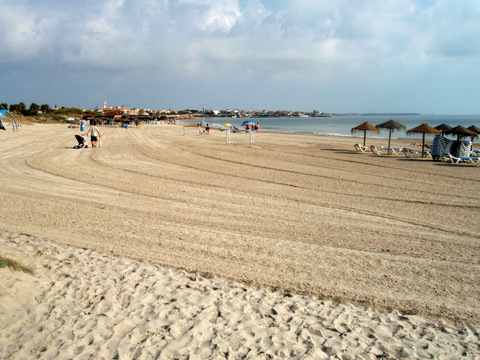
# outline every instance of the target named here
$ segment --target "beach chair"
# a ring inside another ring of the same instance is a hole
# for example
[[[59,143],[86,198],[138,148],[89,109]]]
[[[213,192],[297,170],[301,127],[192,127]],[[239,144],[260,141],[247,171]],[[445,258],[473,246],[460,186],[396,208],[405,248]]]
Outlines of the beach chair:
[[[383,153],[383,149],[374,145],[371,145],[370,148],[373,154],[380,155]]]
[[[452,154],[445,154],[444,153],[443,158],[445,162],[456,163],[466,162],[467,163],[480,163],[480,157],[473,157],[467,156],[469,157],[464,156],[460,157],[453,156]]]
[[[364,146],[360,144],[355,144],[354,146],[356,151],[359,152],[364,152],[369,148],[366,146]]]
[[[421,154],[421,151],[418,151],[407,148],[403,148],[402,151],[404,153],[405,157],[412,158],[417,156],[417,154]]]
[[[471,141],[461,141],[459,145],[457,153],[457,157],[463,158],[464,157],[470,157]]]
[[[440,139],[438,143],[438,148],[439,154],[449,154],[452,146],[454,142],[453,140],[448,139],[444,137],[440,137]]]
[[[419,153],[421,157],[422,151],[413,150],[408,148],[403,148],[402,151],[403,152],[405,156],[410,158],[415,157],[416,157]],[[425,151],[424,154],[428,157],[432,158],[432,151]]]
[[[433,159],[434,160],[438,160],[440,157],[439,147],[439,143],[441,136],[436,134],[432,143],[431,152]]]
[[[389,148],[391,149],[386,148],[382,148],[383,150],[388,152],[389,151],[395,155],[399,155],[399,153],[403,150],[400,148]]]
[[[465,157],[461,158],[462,160],[462,161],[474,163],[480,163],[480,157],[476,157],[468,156],[470,157]]]
[[[432,145],[431,151],[430,154],[432,156],[433,160],[444,160],[445,156],[449,154],[453,141],[444,137],[440,135],[435,135]]]
[[[371,145],[372,154],[373,153],[379,155],[390,152],[391,153],[395,155],[399,155],[399,154],[402,150],[403,149],[397,148],[389,148],[391,149],[381,146],[383,147],[378,147],[374,145]]]

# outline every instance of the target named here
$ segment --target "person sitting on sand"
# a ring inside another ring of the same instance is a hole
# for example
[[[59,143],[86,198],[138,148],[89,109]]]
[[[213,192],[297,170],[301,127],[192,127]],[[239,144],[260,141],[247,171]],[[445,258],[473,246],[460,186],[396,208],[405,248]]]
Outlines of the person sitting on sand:
[[[92,147],[96,147],[98,140],[98,138],[102,136],[100,132],[98,127],[96,125],[96,121],[92,121],[91,126],[86,135],[88,136],[89,133],[91,133],[91,143]]]

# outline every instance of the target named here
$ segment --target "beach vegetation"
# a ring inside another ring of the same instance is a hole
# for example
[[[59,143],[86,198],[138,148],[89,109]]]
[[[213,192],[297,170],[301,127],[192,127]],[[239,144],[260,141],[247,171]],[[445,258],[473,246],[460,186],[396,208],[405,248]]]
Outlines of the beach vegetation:
[[[98,111],[89,110],[85,110],[83,113],[83,115],[91,115],[98,116],[102,114],[97,110]]]
[[[27,111],[25,103],[21,102],[17,104],[10,104],[8,108],[11,113],[21,113]]]
[[[31,113],[38,114],[39,110],[40,110],[40,106],[38,104],[34,103],[32,103],[29,108],[29,112]]]
[[[58,109],[53,112],[53,114],[59,115],[72,116],[82,116],[84,112],[82,109],[72,107],[68,108],[63,107],[59,109]]]
[[[42,104],[40,107],[41,112],[45,114],[47,114],[51,112],[51,109],[49,105],[47,104]]]
[[[4,257],[0,255],[0,268],[3,268],[8,267],[13,270],[16,271],[21,271],[31,275],[33,275],[33,270],[26,266],[14,260]]]
[[[0,108],[8,110],[10,113],[15,114],[16,121],[23,124],[38,123],[63,123],[67,117],[81,118],[85,112],[81,109],[72,107],[67,108],[65,107],[57,108],[56,104],[54,108],[52,108],[47,104],[40,105],[33,103],[28,107],[22,102],[15,104],[0,103]]]

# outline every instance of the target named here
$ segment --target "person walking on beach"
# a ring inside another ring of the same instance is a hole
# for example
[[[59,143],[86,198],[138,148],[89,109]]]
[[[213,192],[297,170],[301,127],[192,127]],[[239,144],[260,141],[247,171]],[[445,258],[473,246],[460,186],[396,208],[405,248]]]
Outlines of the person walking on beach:
[[[86,135],[88,136],[89,133],[91,133],[91,143],[92,147],[96,147],[96,146],[98,142],[98,138],[102,136],[100,132],[98,127],[96,125],[96,121],[92,121],[91,124],[91,126]]]
[[[259,128],[260,126],[258,122],[254,125],[254,131],[257,133],[259,133]]]
[[[205,129],[207,133],[210,133],[210,127],[208,123],[207,122],[206,127]]]
[[[80,122],[80,131],[83,132],[85,131],[85,121],[83,118]]]

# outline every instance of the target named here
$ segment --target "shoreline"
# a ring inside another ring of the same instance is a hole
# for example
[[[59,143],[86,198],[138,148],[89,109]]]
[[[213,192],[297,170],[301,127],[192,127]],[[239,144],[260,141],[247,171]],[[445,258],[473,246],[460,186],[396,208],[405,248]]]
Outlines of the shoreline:
[[[432,126],[435,126],[446,123],[453,127],[459,124],[468,127],[478,123],[478,119],[470,115],[454,115],[450,116],[434,115],[417,115],[405,118],[401,116],[390,116],[384,115],[376,117],[354,115],[350,116],[341,116],[337,118],[318,119],[310,118],[277,118],[254,118],[249,120],[256,122],[260,122],[260,131],[270,131],[280,133],[300,133],[326,135],[352,136],[351,129],[366,121],[374,125],[388,120],[393,119],[405,125],[407,130],[415,127],[423,123],[427,123]],[[404,131],[397,131],[392,134],[392,139],[396,139],[400,138],[414,140],[419,140],[422,138],[421,134],[416,134],[406,135]],[[219,118],[204,119],[204,121],[216,124],[220,126],[225,122],[229,122],[241,129],[240,124],[243,119],[236,119],[222,122]],[[380,135],[373,132],[368,132],[367,137],[389,138],[388,131],[382,129]],[[427,133],[427,141],[433,140],[433,135],[431,138]],[[354,135],[361,136],[363,132]]]
[[[49,277],[42,253],[52,252],[58,284],[83,277],[62,261],[78,251],[87,265],[90,254],[109,258],[97,268],[90,266],[91,276],[96,278],[113,266],[110,256],[130,266],[128,272],[140,286],[142,281],[133,264],[156,267],[152,273],[181,268],[207,281],[207,277],[221,283],[220,288],[232,281],[246,289],[244,296],[261,290],[268,299],[286,294],[311,301],[308,310],[320,308],[322,301],[332,305],[322,316],[335,313],[337,306],[348,306],[347,316],[351,320],[340,333],[349,333],[357,328],[370,329],[377,316],[394,317],[393,323],[401,325],[403,320],[439,323],[437,345],[443,346],[442,328],[455,328],[452,321],[473,331],[463,334],[478,343],[480,316],[480,275],[477,225],[470,218],[479,208],[478,185],[480,181],[478,166],[445,164],[424,159],[356,153],[353,146],[357,139],[344,137],[267,133],[261,131],[253,145],[237,144],[225,145],[225,134],[182,136],[182,126],[162,125],[128,129],[106,128],[102,147],[72,150],[78,130],[61,125],[34,125],[0,135],[0,146],[4,151],[0,161],[0,171],[3,181],[0,191],[0,205],[9,211],[4,213],[0,251],[16,246],[15,260],[32,260]],[[20,321],[16,328],[20,337],[32,329]],[[403,337],[392,339],[398,347],[411,335],[409,330]],[[106,279],[95,283],[99,293],[109,284]],[[372,351],[373,345],[362,337],[360,347]],[[287,318],[292,315],[287,306],[276,314]],[[459,349],[464,340],[455,338],[447,340]],[[407,140],[395,140],[394,146],[409,146]],[[21,252],[23,242],[32,249],[30,253]],[[243,312],[230,309],[231,316],[238,318]],[[131,296],[130,302],[142,301],[142,295]],[[385,352],[391,356],[399,355],[390,346]],[[354,351],[343,343],[337,351]],[[116,296],[110,299],[112,308],[118,305]],[[154,302],[146,300],[141,306],[154,306]],[[413,347],[411,356],[420,356]],[[240,355],[240,348],[231,351]],[[200,303],[209,301],[207,295]]]

